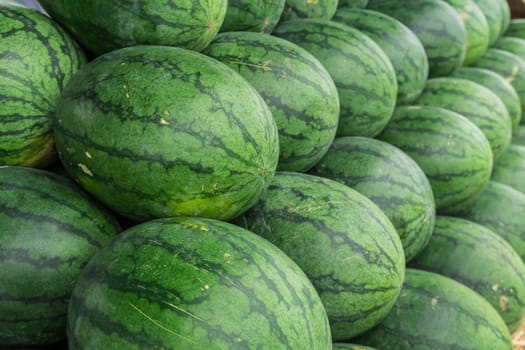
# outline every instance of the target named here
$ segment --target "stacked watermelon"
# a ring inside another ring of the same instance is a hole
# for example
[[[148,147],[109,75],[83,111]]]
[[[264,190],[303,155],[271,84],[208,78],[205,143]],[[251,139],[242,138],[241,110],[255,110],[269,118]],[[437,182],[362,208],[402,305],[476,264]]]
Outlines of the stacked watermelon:
[[[525,317],[525,120],[525,27],[521,20],[510,21],[510,10],[505,0],[270,0],[95,1],[41,0],[31,8],[0,0],[0,97],[0,271],[0,348],[129,349],[512,349],[512,335]]]

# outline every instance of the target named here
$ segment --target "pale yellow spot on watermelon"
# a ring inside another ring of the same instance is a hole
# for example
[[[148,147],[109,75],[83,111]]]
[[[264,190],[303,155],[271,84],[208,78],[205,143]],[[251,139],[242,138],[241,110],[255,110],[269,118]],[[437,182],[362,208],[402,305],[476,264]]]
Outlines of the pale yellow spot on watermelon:
[[[199,225],[190,223],[186,223],[182,225],[184,226],[182,227],[187,228],[194,230],[196,230],[204,232],[209,231],[209,228],[208,228],[204,226]]]
[[[76,165],[87,175],[92,177],[93,175],[93,174],[90,170],[85,164],[79,163]]]
[[[257,64],[249,63],[242,61],[231,61],[231,63],[240,65],[244,65],[249,67],[262,69],[264,71],[272,71],[272,67],[270,65],[272,62],[270,60],[266,60],[268,61],[265,61],[261,64]]]
[[[495,285],[491,285],[493,286],[491,287],[494,292],[498,291],[499,287],[499,285],[497,284],[493,284]]]
[[[228,253],[224,253],[224,257],[227,259],[231,258],[231,254],[227,252]]]
[[[314,4],[314,5],[318,4],[318,0],[306,0],[306,4]]]
[[[85,154],[87,158],[91,159],[92,157],[92,155],[87,151],[86,150]]]
[[[166,109],[163,113],[165,114],[163,115],[170,116],[170,112],[167,110]]]
[[[512,83],[517,75],[519,71],[519,67],[517,66],[513,66],[512,70],[511,75],[505,78],[509,83]]]
[[[165,125],[170,125],[170,124],[166,119],[162,118],[160,118],[160,124]]]
[[[509,300],[505,295],[501,295],[499,299],[499,307],[502,311],[506,311],[508,306]]]
[[[125,96],[127,99],[130,99],[130,94],[128,93],[126,93]]]
[[[433,310],[436,307],[439,301],[438,297],[435,297],[431,299],[431,303]]]

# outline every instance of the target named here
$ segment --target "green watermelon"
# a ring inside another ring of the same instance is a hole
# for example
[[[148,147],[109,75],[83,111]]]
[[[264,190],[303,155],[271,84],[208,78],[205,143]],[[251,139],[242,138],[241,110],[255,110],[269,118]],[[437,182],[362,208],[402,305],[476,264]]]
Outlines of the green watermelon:
[[[298,18],[308,18],[331,19],[337,10],[339,0],[286,0],[285,8],[281,17],[282,21]]]
[[[482,349],[499,350],[513,350],[511,335],[504,322],[496,311],[485,299],[468,287],[447,277],[430,272],[410,268],[406,270],[406,278],[400,296],[392,310],[381,324],[355,341],[382,349],[395,350],[415,349],[420,350],[440,350],[444,349],[465,350],[478,350]]]
[[[509,37],[515,37],[523,39],[525,39],[525,18],[515,18],[510,21],[510,22],[508,27],[504,34],[504,36]]]
[[[206,47],[218,32],[225,18],[228,0],[179,0],[175,2],[167,0],[150,0],[146,1],[134,0],[123,1],[119,0],[106,0],[102,1],[94,0],[40,0],[39,2],[49,14],[71,32],[80,43],[94,54],[99,55],[120,48],[137,45],[165,45],[176,46],[199,51]]]
[[[346,343],[333,343],[333,347],[331,347],[335,350],[378,350],[376,349],[371,347],[354,344]]]
[[[405,261],[402,246],[394,227],[378,207],[362,195],[341,183],[321,177],[291,172],[278,172],[270,185],[257,203],[234,222],[267,239],[281,249],[297,263],[311,280],[326,308],[334,341],[344,341],[375,326],[389,312],[397,297],[404,277]]]
[[[525,106],[525,61],[521,59],[517,56],[509,52],[498,49],[489,48],[486,52],[473,66],[491,70],[503,77],[513,86],[520,98],[522,112],[522,116],[524,116]],[[525,123],[525,118],[522,117],[520,121],[521,124]]]
[[[54,343],[66,338],[66,316],[68,302],[76,279],[93,254],[121,230],[114,218],[91,199],[77,186],[71,181],[47,171],[25,167],[11,166],[0,167],[0,281],[0,348],[27,346],[39,346]]]
[[[229,0],[226,15],[220,31],[224,32],[235,31],[249,31],[270,33],[277,24],[283,12],[285,4],[285,0],[267,0],[263,1],[245,0]]]
[[[397,108],[390,122],[378,138],[399,148],[415,160],[430,181],[435,198],[437,211],[441,213],[454,213],[463,206],[465,202],[480,192],[489,180],[493,166],[493,158],[489,142],[477,126],[460,114],[441,108],[430,106],[405,106]]]
[[[506,13],[504,13],[505,9],[504,10],[503,6],[499,3],[507,0],[476,0],[476,4],[481,10],[485,16],[489,29],[489,47],[502,35],[503,31],[502,25],[504,25]]]
[[[501,25],[500,36],[504,35],[508,28],[511,20],[511,9],[508,0],[497,0],[500,6],[502,15],[501,18],[502,20]]]
[[[429,62],[429,76],[432,77],[448,75],[462,64],[466,55],[467,39],[467,35],[465,25],[455,9],[442,0],[403,0],[401,7],[399,2],[390,0],[370,0],[367,7],[369,9],[378,11],[386,14],[399,20],[412,30],[424,46]]]
[[[311,349],[331,349],[330,329],[322,303],[312,284],[296,264],[280,250],[262,238],[237,226],[213,219],[181,217],[155,220],[135,226],[122,233],[97,253],[82,272],[74,288],[68,314],[68,335],[69,349],[139,350],[146,349],[254,349]]]
[[[255,87],[270,108],[279,130],[279,158],[278,169],[282,170],[303,172],[312,167],[326,153],[336,134],[339,118],[339,99],[336,87],[330,75],[318,60],[305,50],[289,41],[260,33],[234,32],[221,34],[202,52],[229,66],[241,75]]]
[[[365,8],[367,5],[369,0],[339,0],[338,3],[338,8],[348,7],[355,8]]]
[[[460,17],[464,21],[467,36],[466,45],[466,55],[462,65],[469,65],[473,63],[487,50],[489,42],[489,29],[487,21],[483,13],[473,0],[444,0],[457,11]]]
[[[227,219],[239,214],[253,204],[272,178],[278,162],[278,131],[271,113],[263,99],[245,79],[222,63],[196,52],[180,48],[161,46],[137,46],[114,51],[99,57],[80,70],[65,89],[57,105],[54,127],[57,147],[67,172],[90,193],[119,214],[137,220],[171,216],[202,216]]]
[[[517,327],[525,314],[525,265],[520,257],[508,243],[488,228],[461,218],[438,216],[432,236],[428,245],[411,263],[411,267],[434,272],[454,279],[477,292],[487,300],[496,309],[511,331]]]
[[[520,125],[515,129],[513,133],[512,144],[522,145],[525,146],[525,125]]]
[[[509,52],[514,54],[523,60],[525,59],[525,39],[518,38],[505,36],[498,39],[492,46],[493,48],[498,49]]]
[[[56,101],[62,90],[69,80],[85,62],[85,57],[76,44],[60,26],[43,14],[33,9],[15,5],[0,4],[0,35],[1,39],[0,58],[0,126],[0,165],[18,165],[32,167],[45,167],[57,159],[51,127],[51,115],[55,107]]]
[[[482,192],[456,214],[456,215],[485,226],[504,238],[514,249],[521,257],[525,262],[525,218],[523,214],[525,211],[525,194],[507,185],[493,181],[489,181]]]
[[[327,20],[305,19],[299,19],[282,23],[275,29],[273,34],[297,44],[313,54],[325,67],[331,75],[337,87],[341,105],[341,110],[337,136],[359,136],[372,137],[377,135],[388,122],[395,106],[397,93],[397,84],[395,71],[389,59],[379,46],[364,34],[357,30],[343,24]]]
[[[468,67],[462,67],[452,72],[451,77],[466,79],[482,85],[490,90],[499,97],[505,106],[511,119],[512,127],[513,130],[518,127],[523,114],[525,111],[522,112],[520,98],[511,84],[501,76],[494,72],[484,68]]]
[[[490,144],[494,155],[495,160],[507,149],[510,144],[512,136],[512,122],[505,106],[500,98],[487,88],[482,85],[466,79],[447,77],[443,77],[428,80],[422,93],[415,102],[415,104],[427,105],[439,107],[451,110],[462,115],[474,123],[483,132]]]
[[[495,162],[492,177],[494,181],[505,184],[514,188],[525,194],[525,146],[512,143],[508,150]]]
[[[428,76],[428,59],[423,46],[415,34],[403,24],[394,18],[375,11],[361,9],[347,8],[338,9],[333,19],[335,21],[340,22],[355,28],[368,36],[376,42],[386,54],[390,60],[394,68],[398,85],[397,99],[396,104],[406,104],[411,102],[416,99],[422,91]]]
[[[399,149],[387,143],[375,139],[359,137],[342,137],[335,139],[328,152],[310,172],[316,175],[339,181],[356,190],[370,199],[384,212],[393,224],[402,242],[406,260],[410,260],[420,252],[427,244],[433,229],[436,209],[431,185],[424,173],[414,160]]]

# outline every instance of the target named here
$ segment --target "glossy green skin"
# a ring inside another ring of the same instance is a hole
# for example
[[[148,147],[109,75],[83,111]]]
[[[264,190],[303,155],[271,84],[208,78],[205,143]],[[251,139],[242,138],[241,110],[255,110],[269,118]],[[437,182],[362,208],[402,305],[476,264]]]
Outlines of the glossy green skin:
[[[415,102],[417,104],[439,107],[451,110],[464,116],[476,125],[483,132],[490,144],[495,159],[505,152],[510,144],[512,136],[512,122],[505,106],[499,97],[487,88],[469,80],[459,78],[443,77],[428,80],[423,92]]]
[[[525,208],[525,194],[507,185],[493,181],[489,181],[483,191],[458,213],[459,216],[487,227],[505,239],[521,257],[525,262],[525,218],[523,215]]]
[[[304,18],[331,19],[337,10],[339,0],[318,0],[314,1],[296,0],[286,0],[286,4],[281,19],[282,21],[299,18]]]
[[[502,27],[505,21],[504,16],[506,16],[505,10],[500,3],[500,2],[504,0],[476,0],[475,3],[481,10],[485,16],[489,29],[489,46],[491,46],[499,37],[504,31]]]
[[[388,122],[395,106],[397,93],[397,84],[395,71],[389,59],[379,46],[358,30],[334,21],[307,19],[300,19],[282,23],[275,29],[273,34],[290,41],[304,48],[312,54],[321,62],[331,75],[337,87],[341,105],[340,119],[337,134],[339,136],[359,136],[372,137],[377,135]]]
[[[396,1],[386,0],[370,0],[367,7],[369,9],[378,11],[386,14],[399,20],[413,31],[419,39],[425,48],[427,56],[429,60],[429,76],[432,77],[449,75],[453,70],[457,68],[463,63],[466,53],[466,47],[467,35],[464,23],[454,8],[449,5],[445,2],[440,0],[404,0],[401,7]]]
[[[504,34],[505,37],[515,37],[523,39],[525,39],[525,18],[516,18],[511,20],[507,29]]]
[[[78,47],[64,30],[46,16],[35,10],[15,5],[0,4],[0,34],[2,43],[0,49],[0,93],[1,97],[0,112],[1,129],[0,134],[0,165],[18,165],[32,167],[44,167],[58,158],[53,147],[54,143],[51,127],[51,114],[54,110],[57,98],[69,80],[85,62],[85,58]]]
[[[166,0],[106,0],[102,1],[96,0],[40,0],[39,2],[49,14],[71,32],[78,41],[91,52],[98,55],[120,48],[138,45],[165,45],[181,47],[198,51],[207,46],[218,32],[225,18],[228,0],[180,0],[176,1]]]
[[[160,46],[139,46],[119,50],[101,56],[84,67],[71,81],[58,102],[54,127],[58,150],[67,172],[89,192],[119,214],[137,220],[174,216],[202,216],[228,220],[253,204],[272,178],[277,165],[279,149],[277,127],[270,111],[261,97],[245,79],[223,64],[199,53],[179,48]]]
[[[512,144],[522,145],[525,146],[525,125],[520,125],[515,129],[513,133]]]
[[[276,37],[258,33],[238,32],[220,34],[203,52],[231,67],[253,85],[268,105],[279,129],[279,157],[278,170],[303,172],[311,168],[328,150],[335,136],[339,120],[339,99],[336,87],[330,75],[317,59],[305,50],[290,42]]]
[[[422,350],[452,349],[463,350],[477,350],[481,349],[502,350],[513,350],[511,335],[504,322],[494,308],[481,296],[465,286],[449,278],[433,273],[410,268],[406,270],[406,278],[400,296],[392,310],[380,325],[361,337],[356,338],[355,342],[366,344],[380,349],[399,350],[413,349]]]
[[[515,330],[525,314],[525,266],[520,257],[506,241],[488,228],[464,219],[452,217],[438,216],[432,237],[427,247],[410,263],[411,267],[434,272],[452,278],[477,292],[487,300],[501,316],[511,332]]]
[[[438,213],[454,213],[463,207],[464,203],[480,192],[489,180],[493,166],[493,159],[490,145],[480,129],[464,117],[454,112],[437,107],[427,106],[405,106],[397,108],[390,122],[378,138],[399,148],[412,158],[424,172],[431,183]]]
[[[511,144],[508,150],[495,162],[492,176],[492,180],[505,184],[514,188],[525,194],[525,146]]]
[[[500,36],[504,35],[504,34],[507,30],[510,24],[511,18],[511,9],[508,1],[506,0],[498,0],[501,10],[501,15],[502,13],[501,20],[502,18]]]
[[[521,107],[523,116],[525,108],[525,61],[511,52],[493,48],[491,48],[472,66],[476,67],[488,69],[495,72],[511,83],[520,98]],[[520,121],[521,124],[525,123],[525,119],[522,117]]]
[[[466,45],[467,45],[465,58],[463,62],[464,66],[472,65],[487,49],[489,44],[489,29],[487,21],[483,13],[473,0],[444,0],[457,11],[465,26],[467,37]]]
[[[381,48],[388,57],[392,64],[396,73],[398,88],[396,104],[398,105],[410,103],[419,96],[423,89],[428,76],[428,59],[423,46],[415,34],[399,21],[391,17],[378,12],[364,9],[342,8],[337,11],[333,19],[335,21],[348,25],[357,29],[375,41]]]
[[[517,128],[523,116],[524,111],[522,110],[520,98],[512,85],[501,76],[494,72],[484,68],[468,67],[461,67],[452,73],[451,77],[466,79],[482,85],[490,90],[499,97],[504,104],[511,119],[512,127],[513,131]]]
[[[305,349],[312,350],[332,348],[329,325],[321,300],[309,280],[293,261],[273,245],[256,235],[226,222],[200,218],[171,218],[157,220],[135,226],[121,234],[108,245],[99,251],[82,272],[73,291],[68,317],[68,341],[70,350],[85,349],[185,349],[189,350],[214,349]]]
[[[376,350],[378,349],[374,348],[366,346],[359,345],[347,343],[333,343],[333,349],[336,350]]]
[[[229,0],[226,16],[220,30],[221,32],[240,31],[248,31],[270,33],[277,24],[284,10],[286,0],[267,0],[263,1],[247,0]]]
[[[327,154],[317,164],[309,173],[335,180],[345,184],[364,195],[371,200],[385,213],[396,229],[403,245],[406,261],[412,260],[427,244],[433,229],[436,209],[431,186],[423,171],[414,160],[399,149],[389,144],[375,139],[359,137],[342,137],[335,139]]]
[[[398,295],[404,275],[405,261],[402,246],[396,231],[388,219],[375,204],[362,195],[341,183],[321,177],[289,172],[278,172],[267,190],[263,194],[258,202],[235,222],[264,237],[281,249],[297,263],[310,279],[321,297],[329,318],[334,341],[344,341],[373,327],[389,312]]]
[[[46,171],[26,167],[6,166],[0,168],[0,280],[0,348],[12,346],[40,346],[57,342],[66,338],[66,317],[68,301],[75,282],[83,268],[98,249],[104,245],[121,230],[118,224],[108,211],[97,204],[70,180]]]
[[[369,0],[339,0],[338,4],[338,8],[348,7],[353,8],[366,8],[367,5]]]

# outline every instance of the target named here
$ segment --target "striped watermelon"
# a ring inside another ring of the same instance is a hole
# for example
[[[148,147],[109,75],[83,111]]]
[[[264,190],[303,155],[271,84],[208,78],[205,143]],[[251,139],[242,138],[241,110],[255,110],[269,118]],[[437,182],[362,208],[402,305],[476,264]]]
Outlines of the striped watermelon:
[[[525,39],[518,38],[514,37],[509,37],[505,36],[498,39],[492,46],[493,48],[498,49],[509,52],[514,54],[523,60],[525,59]]]
[[[466,53],[466,44],[467,38],[465,26],[460,17],[454,9],[444,1],[438,0],[403,0],[401,7],[399,2],[390,0],[370,0],[366,8],[382,12],[399,20],[411,29],[419,39],[425,48],[427,56],[429,60],[429,73],[430,77],[442,76],[448,75],[463,63]]]
[[[328,152],[311,171],[312,174],[332,179],[343,183],[356,190],[370,199],[384,212],[393,224],[402,242],[406,260],[410,260],[420,252],[427,244],[433,229],[435,216],[435,203],[431,186],[424,173],[414,160],[399,149],[387,143],[374,139],[359,137],[342,137],[335,139]]]
[[[405,350],[409,349],[426,350],[450,349],[459,350],[478,350],[482,349],[499,350],[513,350],[511,336],[504,322],[494,308],[481,296],[467,287],[449,278],[430,272],[407,268],[405,281],[400,296],[392,310],[381,324],[355,341],[382,349],[395,350]]]
[[[0,35],[1,39],[0,66],[0,156],[0,165],[19,165],[33,167],[44,167],[56,159],[50,116],[55,107],[56,101],[67,82],[85,62],[85,58],[75,43],[64,30],[46,16],[33,9],[15,5],[0,4]]]
[[[333,349],[336,350],[377,350],[377,349],[370,347],[359,345],[347,343],[333,343]]]
[[[513,133],[512,144],[522,145],[525,146],[525,125],[520,125],[515,129]]]
[[[454,279],[477,292],[487,300],[496,309],[511,331],[517,327],[525,314],[525,266],[520,257],[505,240],[484,226],[460,218],[439,216],[436,219],[436,224],[429,243],[425,249],[411,262],[410,266],[416,268],[434,272]]]
[[[224,32],[233,31],[249,31],[270,33],[277,24],[283,12],[285,4],[285,0],[268,0],[264,1],[246,0],[229,0],[226,15],[220,31]]]
[[[521,257],[525,262],[525,218],[523,214],[525,211],[525,194],[507,185],[493,181],[489,181],[483,191],[458,213],[458,216],[485,226],[504,238],[514,249]]]
[[[465,202],[480,192],[489,180],[493,165],[493,158],[489,143],[481,131],[474,124],[464,117],[452,111],[430,106],[406,106],[397,108],[391,121],[379,136],[380,139],[396,146],[412,157],[425,173],[431,184],[435,198],[437,211],[441,213],[454,213],[463,206]]]
[[[99,1],[95,0],[40,0],[39,2],[49,14],[71,32],[80,43],[93,53],[99,55],[119,48],[141,44],[177,46],[199,51],[203,49],[212,40],[219,30],[225,18],[228,0],[179,0],[175,3],[168,0],[133,1],[110,0]]]
[[[522,117],[520,121],[521,124],[525,123],[524,113],[525,109],[525,61],[521,59],[517,56],[509,52],[497,49],[490,48],[486,52],[473,66],[488,69],[493,71],[505,78],[514,88],[520,98],[522,113]]]
[[[365,8],[367,5],[369,0],[339,0],[338,3],[338,8],[348,7],[357,8]]]
[[[505,106],[499,97],[487,88],[469,80],[457,78],[445,77],[428,80],[422,93],[415,102],[417,104],[435,106],[451,110],[462,115],[478,126],[487,138],[491,146],[495,160],[507,149],[510,144],[512,135],[512,122]]]
[[[70,349],[127,349],[197,349],[299,349],[312,350],[332,348],[327,316],[319,297],[309,280],[294,262],[273,245],[254,234],[226,222],[201,218],[173,218],[157,220],[135,226],[122,233],[97,253],[82,272],[74,288],[68,314],[68,340]]]
[[[504,35],[504,34],[507,30],[510,24],[511,18],[511,9],[508,0],[496,0],[499,4],[501,9],[502,19],[501,25],[500,36]]]
[[[525,146],[512,143],[508,150],[495,162],[492,177],[494,181],[505,184],[516,189],[525,194]]]
[[[484,86],[498,96],[505,105],[511,120],[513,130],[518,127],[524,111],[522,112],[520,98],[511,84],[501,76],[494,72],[484,68],[468,67],[461,67],[453,72],[452,77],[467,79]]]
[[[298,18],[308,18],[331,19],[336,12],[339,0],[286,0],[285,8],[282,15],[281,20],[286,20]]]
[[[54,127],[57,147],[67,172],[89,192],[119,214],[138,220],[172,216],[202,216],[227,219],[242,212],[255,202],[273,176],[278,160],[278,131],[271,113],[264,101],[248,82],[228,67],[202,54],[180,48],[161,46],[137,46],[110,52],[89,63],[71,80],[58,103]]]
[[[484,14],[474,1],[475,0],[444,0],[456,10],[460,17],[464,21],[467,36],[466,45],[466,55],[462,65],[469,65],[473,63],[487,50],[489,42],[489,27]]]
[[[525,39],[525,18],[515,18],[510,21],[508,28],[504,34],[504,36],[509,37],[515,37],[523,39]]]
[[[317,290],[326,309],[331,327],[332,336],[335,341],[346,340],[376,325],[390,310],[398,295],[404,276],[405,262],[402,246],[394,227],[380,209],[364,196],[344,185],[335,181],[311,175],[287,172],[279,172],[258,202],[235,222],[264,237],[281,249],[303,269]]]
[[[278,169],[282,170],[303,172],[312,167],[326,153],[336,134],[339,118],[339,99],[336,87],[330,75],[317,59],[300,47],[286,40],[259,33],[234,32],[221,34],[202,52],[230,66],[255,87],[270,108],[279,130],[279,158]]]
[[[403,24],[394,18],[375,11],[361,9],[347,8],[338,9],[333,19],[335,21],[340,22],[355,28],[368,36],[376,42],[386,54],[390,60],[395,70],[398,87],[398,91],[396,104],[406,104],[411,102],[419,96],[423,89],[428,76],[428,59],[423,46],[415,34]]]
[[[379,46],[364,34],[357,30],[343,24],[326,20],[300,19],[282,23],[275,29],[273,34],[297,44],[313,54],[325,67],[331,75],[337,87],[341,105],[341,111],[337,136],[359,136],[372,137],[378,134],[388,122],[395,106],[397,93],[397,83],[394,69],[389,59]]]
[[[487,21],[489,29],[489,47],[502,35],[504,31],[502,25],[504,25],[506,13],[504,13],[505,9],[504,10],[503,6],[499,3],[507,0],[476,0],[476,3],[483,13]]]
[[[39,346],[54,343],[66,337],[66,316],[68,302],[76,279],[93,254],[120,231],[119,225],[107,211],[99,206],[73,183],[65,178],[43,170],[13,166],[0,167],[0,282],[0,348],[27,346]]]

